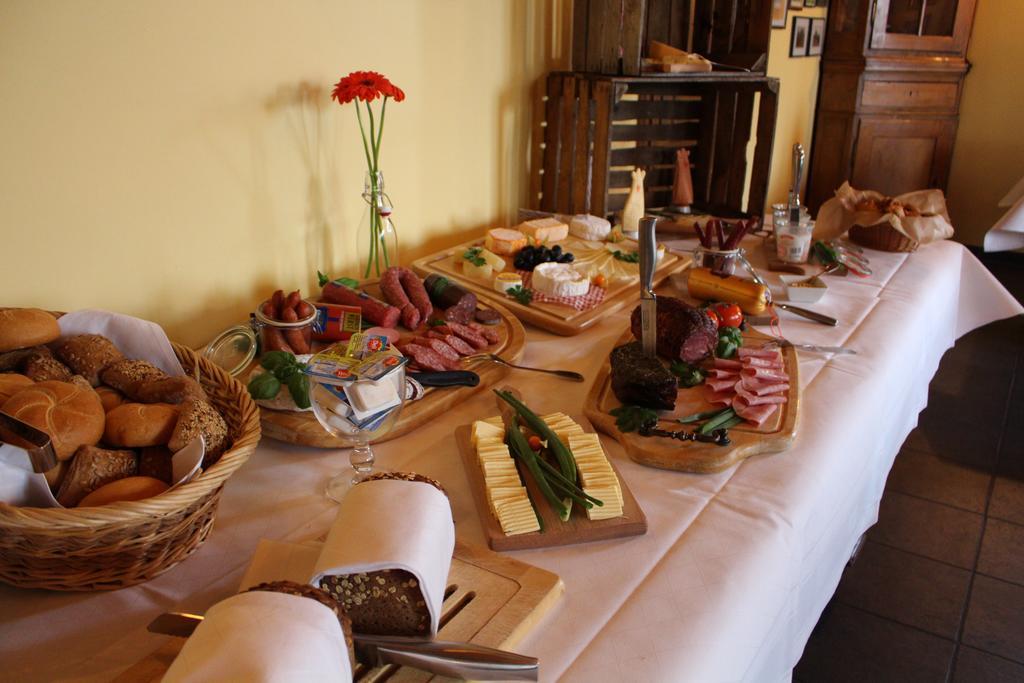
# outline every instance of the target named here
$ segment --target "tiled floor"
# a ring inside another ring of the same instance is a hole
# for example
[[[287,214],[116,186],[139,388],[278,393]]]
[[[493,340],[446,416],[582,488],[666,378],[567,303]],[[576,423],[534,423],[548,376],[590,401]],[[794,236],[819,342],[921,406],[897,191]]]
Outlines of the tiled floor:
[[[858,559],[848,567],[834,597],[817,625],[794,672],[794,680],[808,683],[850,681],[1024,681],[1024,316],[983,327],[962,338],[944,357],[930,388],[929,404],[897,457],[887,482],[877,524],[870,529]],[[982,259],[1018,300],[1024,301],[1024,256],[991,255]]]

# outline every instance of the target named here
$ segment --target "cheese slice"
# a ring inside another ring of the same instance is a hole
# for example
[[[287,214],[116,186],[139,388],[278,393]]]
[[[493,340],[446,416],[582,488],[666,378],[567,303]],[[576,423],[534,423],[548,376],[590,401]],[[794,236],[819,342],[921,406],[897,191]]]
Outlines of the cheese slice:
[[[552,217],[546,217],[526,221],[516,227],[518,230],[533,240],[535,244],[551,243],[561,241],[567,238],[569,233],[569,226],[562,221]]]
[[[496,426],[490,423],[480,420],[473,422],[471,430],[471,440],[474,446],[477,445],[481,437],[489,437],[503,440],[505,435],[503,426]]]
[[[570,233],[585,240],[592,241],[604,240],[611,231],[611,223],[607,220],[593,215],[581,214],[572,217],[569,227]]]
[[[512,230],[504,228],[496,228],[488,231],[485,240],[485,248],[495,254],[506,255],[511,255],[525,247],[528,241],[527,236],[517,230]]]
[[[503,436],[505,430],[503,421],[502,416],[498,415],[483,419],[482,422],[501,428]]]
[[[568,297],[585,295],[590,290],[590,280],[585,274],[578,271],[569,263],[546,262],[538,265],[534,268],[532,280],[532,288],[546,295],[553,296]]]

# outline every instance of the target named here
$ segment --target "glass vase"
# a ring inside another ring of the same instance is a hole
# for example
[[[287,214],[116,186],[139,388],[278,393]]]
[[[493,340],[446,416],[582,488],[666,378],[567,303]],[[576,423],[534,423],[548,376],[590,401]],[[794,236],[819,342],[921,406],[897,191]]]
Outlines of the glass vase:
[[[363,279],[380,277],[389,266],[398,266],[398,239],[394,224],[391,218],[392,204],[384,189],[384,180],[382,172],[367,172],[364,182],[364,190],[362,196],[366,205],[358,230],[356,244],[361,259],[360,267]]]

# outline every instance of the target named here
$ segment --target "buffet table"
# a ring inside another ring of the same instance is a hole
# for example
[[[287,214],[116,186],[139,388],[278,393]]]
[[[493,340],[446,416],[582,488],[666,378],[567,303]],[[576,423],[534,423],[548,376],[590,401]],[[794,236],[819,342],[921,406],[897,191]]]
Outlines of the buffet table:
[[[928,385],[943,354],[959,336],[983,324],[1024,311],[971,254],[958,243],[944,242],[923,247],[912,255],[869,252],[875,275],[868,279],[829,277],[830,292],[814,308],[840,319],[833,329],[782,313],[783,333],[794,342],[853,347],[858,355],[833,356],[800,352],[801,408],[796,444],[784,453],[752,458],[718,475],[693,475],[646,468],[629,461],[614,440],[602,441],[646,513],[650,529],[646,536],[516,553],[513,557],[560,574],[566,595],[517,649],[540,658],[543,680],[751,681],[788,680],[813,626],[831,596],[857,540],[874,521],[886,477],[895,456],[926,403]],[[346,453],[299,448],[265,439],[247,464],[227,484],[213,533],[196,554],[164,575],[144,585],[111,593],[65,594],[0,588],[0,669],[7,680],[108,680],[159,647],[166,638],[146,633],[145,624],[164,610],[202,611],[233,592],[260,538],[304,541],[324,534],[336,509],[321,493],[325,478],[348,464]],[[482,391],[429,425],[375,448],[381,468],[417,471],[440,480],[450,493],[459,538],[467,544],[485,543],[452,433],[455,427],[496,413],[493,395]],[[572,369],[592,378],[627,324],[628,311],[623,311],[568,339],[529,328],[523,365]],[[508,377],[538,413],[564,411],[582,421],[581,406],[589,386],[516,370]],[[668,246],[685,251],[691,243],[680,240]]]

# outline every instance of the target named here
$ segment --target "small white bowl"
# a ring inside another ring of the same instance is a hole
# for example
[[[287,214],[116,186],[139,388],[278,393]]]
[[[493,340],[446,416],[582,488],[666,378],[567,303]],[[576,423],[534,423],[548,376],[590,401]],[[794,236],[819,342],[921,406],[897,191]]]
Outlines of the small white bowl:
[[[815,277],[811,283],[818,282],[819,286],[805,286],[791,287],[791,283],[803,280],[807,280],[809,276],[787,275],[781,275],[780,279],[785,283],[787,300],[793,303],[814,303],[820,300],[824,295],[828,288],[823,279]]]

